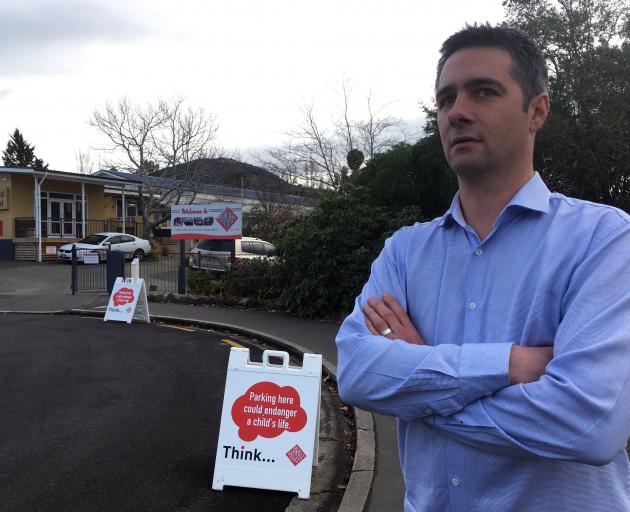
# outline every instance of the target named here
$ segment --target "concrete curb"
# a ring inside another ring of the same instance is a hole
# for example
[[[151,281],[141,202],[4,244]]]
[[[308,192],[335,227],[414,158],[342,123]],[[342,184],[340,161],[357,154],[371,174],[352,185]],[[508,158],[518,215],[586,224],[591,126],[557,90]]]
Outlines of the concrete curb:
[[[356,438],[356,447],[352,471],[343,498],[337,512],[363,512],[370,493],[375,470],[375,430],[373,417],[371,413],[352,407],[355,418]],[[230,331],[252,337],[258,338],[284,348],[288,351],[298,355],[312,352],[305,347],[280,337],[265,332],[225,323],[178,317],[155,315],[151,315],[152,319],[178,324],[198,325]],[[78,309],[51,311],[0,311],[0,314],[51,314],[55,315],[72,314],[95,317],[104,317],[104,312],[98,311]],[[326,373],[337,383],[336,365],[322,357],[322,364]],[[296,497],[292,501],[288,508],[296,507],[301,500]]]

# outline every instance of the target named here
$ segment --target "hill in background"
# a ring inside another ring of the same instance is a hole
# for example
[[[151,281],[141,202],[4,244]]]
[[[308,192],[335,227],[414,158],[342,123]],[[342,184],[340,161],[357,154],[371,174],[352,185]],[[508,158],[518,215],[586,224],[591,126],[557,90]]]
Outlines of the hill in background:
[[[236,188],[241,188],[278,193],[301,196],[319,197],[319,190],[288,183],[277,175],[261,167],[228,158],[205,158],[190,162],[187,166],[178,165],[171,169],[160,169],[160,174],[179,179],[183,179],[188,175],[193,174],[198,175],[201,182],[214,185],[219,185]]]

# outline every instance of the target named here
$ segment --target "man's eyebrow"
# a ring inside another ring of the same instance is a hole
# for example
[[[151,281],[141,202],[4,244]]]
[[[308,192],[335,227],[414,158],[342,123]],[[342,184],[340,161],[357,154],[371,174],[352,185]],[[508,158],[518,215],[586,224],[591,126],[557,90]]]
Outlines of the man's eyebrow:
[[[449,85],[440,89],[436,94],[436,100],[438,101],[445,96],[449,95],[454,93],[456,89],[454,85]]]
[[[469,89],[476,88],[482,86],[491,86],[495,87],[502,92],[506,92],[506,88],[501,81],[492,78],[486,77],[479,77],[468,80],[464,83],[464,88]]]
[[[487,77],[478,77],[467,80],[464,84],[464,89],[473,89],[484,86],[491,86],[496,88],[502,93],[506,91],[506,88],[501,81]],[[450,94],[452,94],[456,91],[456,87],[453,85],[447,85],[440,89],[436,94],[436,101],[438,101],[442,98]]]

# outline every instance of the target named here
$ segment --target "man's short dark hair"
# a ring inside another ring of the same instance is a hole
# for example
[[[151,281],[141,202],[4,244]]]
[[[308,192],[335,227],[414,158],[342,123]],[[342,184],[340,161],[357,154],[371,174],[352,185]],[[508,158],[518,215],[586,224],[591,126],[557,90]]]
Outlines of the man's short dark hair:
[[[443,44],[440,50],[441,56],[437,67],[436,92],[442,70],[447,59],[456,52],[463,49],[485,47],[505,49],[512,57],[512,76],[520,84],[524,95],[524,110],[527,110],[530,100],[538,94],[544,91],[548,91],[548,78],[546,61],[541,51],[527,34],[519,30],[503,26],[492,27],[488,24],[476,25],[466,25],[465,28],[449,37]]]

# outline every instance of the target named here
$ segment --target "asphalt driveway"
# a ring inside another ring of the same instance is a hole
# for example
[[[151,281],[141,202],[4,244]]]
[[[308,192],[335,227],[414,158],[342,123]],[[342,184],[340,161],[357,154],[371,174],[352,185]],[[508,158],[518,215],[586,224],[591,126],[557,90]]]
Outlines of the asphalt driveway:
[[[284,510],[294,495],[286,493],[226,487],[223,492],[212,491],[210,486],[215,454],[229,346],[211,333],[179,331],[175,337],[173,329],[151,324],[123,324],[70,316],[6,315],[0,315],[0,504],[3,511],[202,511],[251,510],[274,512]]]

